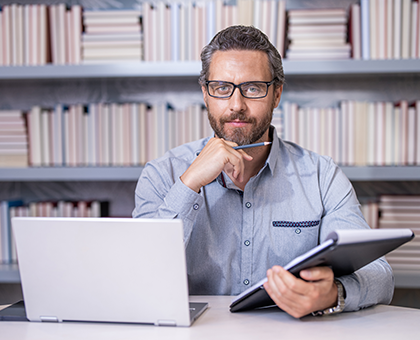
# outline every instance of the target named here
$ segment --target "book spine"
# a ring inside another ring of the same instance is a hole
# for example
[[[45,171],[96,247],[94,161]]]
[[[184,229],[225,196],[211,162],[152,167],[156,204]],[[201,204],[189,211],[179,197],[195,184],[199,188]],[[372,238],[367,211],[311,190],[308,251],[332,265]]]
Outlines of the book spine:
[[[370,48],[370,13],[369,0],[361,0],[361,26],[362,48],[362,56],[363,60],[367,60],[371,59]]]

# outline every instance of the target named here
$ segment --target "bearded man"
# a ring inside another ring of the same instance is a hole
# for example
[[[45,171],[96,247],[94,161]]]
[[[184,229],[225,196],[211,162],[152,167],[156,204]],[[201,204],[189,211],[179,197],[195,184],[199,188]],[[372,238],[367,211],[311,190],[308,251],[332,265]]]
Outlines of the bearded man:
[[[335,277],[330,267],[315,267],[301,271],[299,279],[283,269],[283,265],[321,243],[331,231],[339,229],[364,229],[369,228],[363,217],[354,189],[348,179],[329,157],[322,156],[280,139],[271,123],[273,110],[279,105],[284,83],[284,74],[280,55],[264,34],[254,27],[232,26],[218,33],[201,53],[202,69],[199,81],[214,136],[180,146],[146,165],[137,184],[133,218],[177,218],[183,220],[190,295],[237,295],[264,278],[268,278],[264,286],[273,301],[284,311],[297,318],[316,311],[353,311],[379,303],[390,303],[394,287],[393,271],[382,257],[350,275]],[[233,147],[266,142],[263,146],[243,149]]]

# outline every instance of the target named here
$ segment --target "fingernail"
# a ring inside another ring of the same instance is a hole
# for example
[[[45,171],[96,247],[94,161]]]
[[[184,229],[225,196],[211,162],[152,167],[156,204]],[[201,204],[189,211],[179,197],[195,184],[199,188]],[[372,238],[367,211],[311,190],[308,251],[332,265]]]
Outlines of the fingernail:
[[[311,277],[311,271],[307,270],[302,270],[301,272],[301,276],[302,275],[306,277]]]

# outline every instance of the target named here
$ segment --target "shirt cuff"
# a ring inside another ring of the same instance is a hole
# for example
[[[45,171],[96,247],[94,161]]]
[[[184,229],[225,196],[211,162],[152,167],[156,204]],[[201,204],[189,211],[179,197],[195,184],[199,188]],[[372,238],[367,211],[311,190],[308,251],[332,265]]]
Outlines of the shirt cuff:
[[[176,217],[183,219],[188,219],[195,222],[197,215],[204,203],[204,198],[199,194],[194,191],[187,186],[178,178],[175,183],[170,190],[164,200],[166,205],[176,212],[178,216]]]
[[[346,297],[345,300],[345,306],[344,311],[355,311],[359,309],[360,284],[355,275],[356,274],[352,274],[336,278],[336,279],[341,282],[345,290]]]

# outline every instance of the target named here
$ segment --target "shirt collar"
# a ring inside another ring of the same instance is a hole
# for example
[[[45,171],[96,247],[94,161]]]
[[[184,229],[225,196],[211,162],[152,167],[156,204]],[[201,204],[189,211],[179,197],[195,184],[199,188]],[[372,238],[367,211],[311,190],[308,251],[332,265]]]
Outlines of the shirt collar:
[[[271,174],[273,175],[278,162],[280,158],[280,145],[281,141],[279,137],[275,127],[271,125],[269,129],[269,136],[272,141],[270,152],[266,161],[266,165],[263,167],[267,166],[270,170]]]

